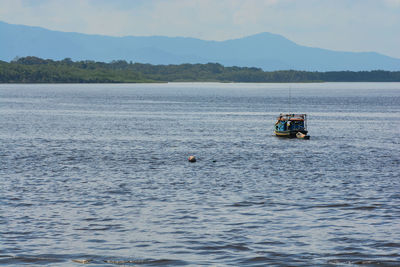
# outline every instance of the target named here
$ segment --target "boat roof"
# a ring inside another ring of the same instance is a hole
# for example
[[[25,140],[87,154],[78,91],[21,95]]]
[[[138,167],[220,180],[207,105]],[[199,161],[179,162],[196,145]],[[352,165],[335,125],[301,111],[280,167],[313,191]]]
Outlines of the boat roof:
[[[278,116],[278,120],[284,120],[299,121],[303,121],[305,120],[307,115],[305,114],[287,114],[281,113],[279,117]]]
[[[304,121],[304,119],[302,118],[278,118],[278,120],[283,121]]]

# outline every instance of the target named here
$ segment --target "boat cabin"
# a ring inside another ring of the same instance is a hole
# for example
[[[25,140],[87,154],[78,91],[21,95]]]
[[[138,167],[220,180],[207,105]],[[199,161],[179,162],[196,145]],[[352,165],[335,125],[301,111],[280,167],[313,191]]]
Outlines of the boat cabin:
[[[277,122],[275,124],[275,134],[278,136],[292,137],[296,137],[296,134],[299,132],[306,135],[307,133],[307,115],[305,114],[279,114],[281,115],[277,118]]]

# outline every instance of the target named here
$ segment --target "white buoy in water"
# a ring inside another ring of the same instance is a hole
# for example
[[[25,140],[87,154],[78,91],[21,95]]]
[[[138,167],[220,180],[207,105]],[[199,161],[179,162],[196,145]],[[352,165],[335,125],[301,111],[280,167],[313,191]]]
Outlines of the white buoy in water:
[[[296,135],[297,138],[302,139],[308,139],[311,137],[300,132],[297,132]]]

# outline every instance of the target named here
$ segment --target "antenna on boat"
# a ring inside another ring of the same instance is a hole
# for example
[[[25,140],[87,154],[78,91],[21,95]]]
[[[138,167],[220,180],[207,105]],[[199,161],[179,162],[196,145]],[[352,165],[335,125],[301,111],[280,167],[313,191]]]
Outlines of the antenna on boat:
[[[289,114],[291,114],[291,85],[290,83],[289,90]]]

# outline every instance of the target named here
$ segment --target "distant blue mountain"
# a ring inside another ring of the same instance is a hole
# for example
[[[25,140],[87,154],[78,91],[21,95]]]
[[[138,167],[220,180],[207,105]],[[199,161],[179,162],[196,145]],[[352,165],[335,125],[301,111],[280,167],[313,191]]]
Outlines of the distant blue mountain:
[[[369,70],[383,70],[400,71],[400,59],[390,57],[372,52],[341,52],[303,46],[297,44],[279,35],[268,33],[262,33],[238,39],[223,41],[206,41],[193,38],[152,36],[148,37],[117,37],[53,31],[38,27],[15,25],[0,22],[0,60],[10,61],[16,57],[33,56],[58,60],[68,58],[75,60],[91,60],[109,62],[113,60],[122,60],[145,63],[158,64],[202,63],[215,62],[226,66],[257,67],[267,70],[285,70],[289,69],[313,71],[336,71],[348,70],[352,71]]]

